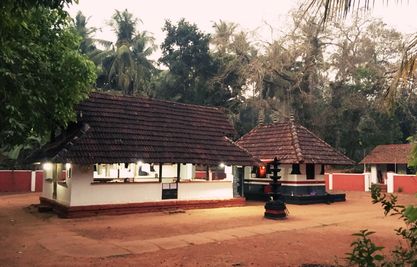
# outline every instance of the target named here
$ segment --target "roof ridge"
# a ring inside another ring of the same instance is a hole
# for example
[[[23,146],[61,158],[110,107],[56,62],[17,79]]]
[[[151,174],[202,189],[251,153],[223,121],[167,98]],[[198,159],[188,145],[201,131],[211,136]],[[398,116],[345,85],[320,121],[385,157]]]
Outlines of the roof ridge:
[[[400,144],[381,144],[374,147],[377,148],[375,147],[389,146],[408,146],[412,144],[410,143],[402,143]]]
[[[106,92],[94,91],[89,94],[91,95],[93,94],[103,96],[107,96],[130,99],[138,99],[156,101],[173,104],[178,105],[193,107],[205,109],[210,109],[215,110],[221,112],[220,107],[202,105],[186,103],[182,103],[174,101],[167,100],[141,96],[124,95],[112,94],[110,91]]]
[[[394,163],[401,164],[408,163],[411,149],[412,150],[412,143],[407,143],[405,144],[381,144],[376,146],[370,151],[367,154],[359,163],[362,164],[385,164]],[[385,155],[382,158],[381,155]]]
[[[291,116],[289,121],[290,123],[290,132],[292,137],[293,145],[295,152],[297,158],[299,162],[303,162],[304,160],[304,159],[299,142],[299,140],[297,132],[297,127],[293,117]]]

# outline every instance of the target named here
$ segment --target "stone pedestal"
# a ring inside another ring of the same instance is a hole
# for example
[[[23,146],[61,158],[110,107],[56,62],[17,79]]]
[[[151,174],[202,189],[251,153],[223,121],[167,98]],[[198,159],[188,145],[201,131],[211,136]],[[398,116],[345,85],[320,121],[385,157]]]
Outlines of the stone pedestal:
[[[272,201],[268,201],[265,205],[265,210],[264,217],[270,219],[281,219],[286,218],[287,214],[287,211],[286,206],[284,202],[280,200],[270,200]]]

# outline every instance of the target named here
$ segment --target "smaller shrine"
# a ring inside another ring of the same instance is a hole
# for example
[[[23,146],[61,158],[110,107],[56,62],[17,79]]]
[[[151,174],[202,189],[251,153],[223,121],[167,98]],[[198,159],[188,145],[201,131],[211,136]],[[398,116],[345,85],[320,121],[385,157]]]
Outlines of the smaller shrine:
[[[295,122],[294,118],[291,117],[283,121],[271,124],[258,126],[242,137],[237,142],[238,145],[246,150],[256,158],[265,164],[262,166],[257,166],[253,167],[250,176],[245,176],[244,183],[244,194],[247,199],[265,199],[272,190],[270,183],[273,176],[273,163],[275,158],[279,161],[281,170],[280,175],[282,176],[278,190],[285,202],[294,204],[325,203],[345,200],[345,194],[330,194],[326,193],[325,176],[326,165],[353,165],[356,163],[332,147],[306,128]]]

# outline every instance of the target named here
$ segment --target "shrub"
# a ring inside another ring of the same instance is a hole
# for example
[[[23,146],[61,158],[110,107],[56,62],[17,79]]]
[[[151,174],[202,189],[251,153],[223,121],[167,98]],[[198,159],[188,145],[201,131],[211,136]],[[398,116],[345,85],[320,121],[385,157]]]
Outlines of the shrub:
[[[399,187],[397,191],[399,192],[397,193],[399,193],[403,192],[403,188],[401,187]]]
[[[390,215],[398,216],[400,220],[404,221],[405,226],[395,229],[396,234],[402,238],[405,242],[404,245],[400,244],[391,252],[389,259],[380,254],[384,248],[374,244],[368,237],[374,233],[367,230],[362,230],[354,235],[359,237],[351,245],[352,251],[347,254],[347,260],[350,265],[367,266],[417,266],[417,206],[411,205],[406,207],[402,205],[397,205],[397,196],[393,195],[382,194],[379,188],[372,185],[371,190],[373,204],[380,203],[384,211],[385,216]]]

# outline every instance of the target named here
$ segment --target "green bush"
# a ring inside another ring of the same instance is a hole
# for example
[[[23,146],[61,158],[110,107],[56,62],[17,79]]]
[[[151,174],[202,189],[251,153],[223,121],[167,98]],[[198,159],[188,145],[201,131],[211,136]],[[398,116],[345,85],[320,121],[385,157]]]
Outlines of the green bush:
[[[401,187],[399,187],[397,191],[399,192],[397,193],[399,193],[403,192],[403,188]]]
[[[379,203],[383,207],[385,216],[389,215],[398,216],[400,220],[404,220],[404,227],[401,227],[395,230],[396,234],[402,238],[405,242],[395,247],[395,249],[391,251],[390,257],[385,257],[381,254],[383,247],[375,245],[368,237],[374,233],[365,229],[353,235],[358,237],[358,239],[351,243],[352,251],[346,254],[349,265],[362,266],[417,266],[417,206],[411,205],[406,207],[402,205],[397,205],[397,196],[393,195],[382,194],[379,188],[372,185],[371,190],[373,204]]]

